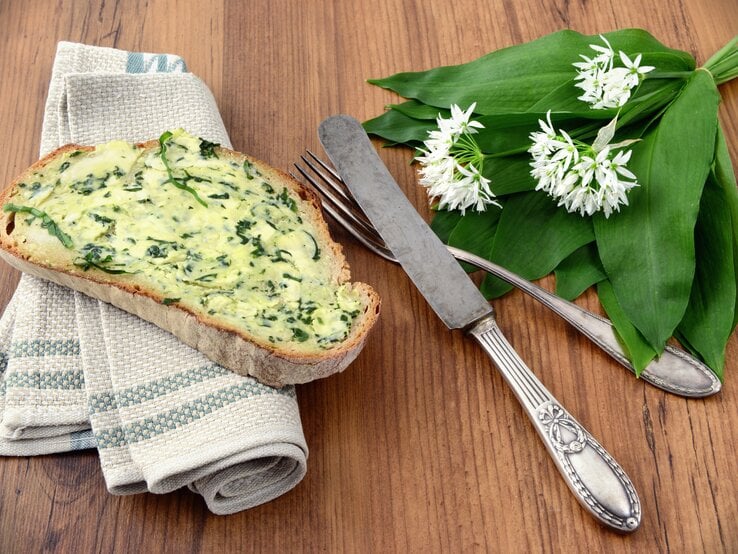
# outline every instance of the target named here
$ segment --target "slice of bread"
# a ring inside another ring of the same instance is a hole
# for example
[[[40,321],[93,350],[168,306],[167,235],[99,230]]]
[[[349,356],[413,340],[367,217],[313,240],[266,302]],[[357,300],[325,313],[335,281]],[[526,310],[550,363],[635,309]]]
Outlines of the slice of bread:
[[[118,141],[94,147],[67,145],[46,156],[24,172],[0,195],[0,255],[16,268],[103,300],[166,329],[216,362],[240,374],[248,374],[272,386],[307,382],[342,370],[356,358],[379,314],[379,296],[365,283],[350,283],[350,273],[340,246],[331,239],[315,195],[287,175],[259,161],[176,130],[150,142],[135,145]]]

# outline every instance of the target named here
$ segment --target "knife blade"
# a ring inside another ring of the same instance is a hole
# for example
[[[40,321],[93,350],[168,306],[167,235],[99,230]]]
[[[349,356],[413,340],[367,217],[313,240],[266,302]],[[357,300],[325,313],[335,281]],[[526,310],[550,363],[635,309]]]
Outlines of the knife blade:
[[[378,157],[365,133],[348,119],[340,117],[326,122],[321,128],[320,139],[329,156],[336,163],[336,167],[360,205],[406,272],[443,322],[451,329],[463,328],[492,312],[492,308],[455,259],[447,253],[445,247],[412,206],[397,186],[386,167]],[[429,273],[426,269],[428,259],[434,261],[434,271]]]
[[[418,289],[444,323],[451,329],[462,329],[479,343],[496,365],[522,405],[568,486],[583,506],[603,525],[620,532],[632,532],[640,525],[641,517],[640,501],[632,482],[622,468],[579,422],[571,416],[532,373],[505,338],[496,323],[492,308],[443,244],[423,220],[403,193],[381,160],[359,122],[347,115],[337,115],[324,120],[319,126],[319,138],[328,156],[360,206]]]

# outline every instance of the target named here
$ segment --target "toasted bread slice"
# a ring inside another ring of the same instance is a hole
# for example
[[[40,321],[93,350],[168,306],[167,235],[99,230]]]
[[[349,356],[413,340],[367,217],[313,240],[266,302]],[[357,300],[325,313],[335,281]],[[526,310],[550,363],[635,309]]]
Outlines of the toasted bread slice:
[[[272,386],[306,382],[341,371],[355,359],[379,314],[379,297],[367,284],[350,282],[350,272],[340,246],[332,240],[314,194],[287,175],[259,161],[176,130],[148,143],[133,144],[117,141],[95,147],[67,145],[47,155],[24,172],[0,195],[0,256],[21,271],[42,277],[112,304],[166,329],[216,362],[240,374],[248,374]]]

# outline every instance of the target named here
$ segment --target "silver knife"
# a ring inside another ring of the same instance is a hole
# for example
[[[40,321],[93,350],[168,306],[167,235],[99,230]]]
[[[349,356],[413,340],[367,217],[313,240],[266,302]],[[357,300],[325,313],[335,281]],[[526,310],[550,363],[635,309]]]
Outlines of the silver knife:
[[[363,210],[411,279],[440,318],[450,329],[462,329],[479,343],[496,365],[522,405],[568,486],[582,505],[603,525],[621,532],[633,532],[641,523],[641,508],[639,498],[633,483],[613,457],[569,414],[534,375],[514,350],[497,326],[492,308],[443,244],[423,220],[402,192],[379,157],[359,122],[350,116],[338,115],[324,120],[319,127],[319,138],[330,159]]]

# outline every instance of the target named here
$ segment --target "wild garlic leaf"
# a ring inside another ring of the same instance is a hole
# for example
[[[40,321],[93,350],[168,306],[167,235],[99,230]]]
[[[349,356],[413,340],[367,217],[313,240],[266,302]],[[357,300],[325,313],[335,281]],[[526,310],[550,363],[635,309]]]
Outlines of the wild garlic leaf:
[[[495,114],[481,116],[474,118],[485,126],[473,135],[484,153],[495,156],[505,156],[526,153],[531,144],[530,135],[531,131],[537,129],[539,120],[546,118],[546,112],[535,112]],[[592,109],[585,113],[576,113],[570,112],[553,114],[552,119],[569,130],[574,138],[587,133],[589,129],[597,129],[601,126],[602,116]]]
[[[554,271],[556,278],[556,287],[555,291],[558,296],[571,301],[578,297],[591,286],[607,278],[598,256],[596,248],[594,243],[590,243],[576,250],[561,262]]]
[[[731,215],[731,221],[733,252],[733,258],[735,269],[736,280],[738,281],[738,190],[729,152],[722,128],[718,124],[715,158],[712,170],[715,182],[724,192],[725,196]],[[738,294],[736,300],[736,306],[732,330],[738,323]]]
[[[492,206],[483,212],[469,211],[458,223],[450,233],[447,243],[451,246],[457,247],[487,259],[490,253],[501,212],[499,208]],[[477,268],[467,264],[462,264],[466,271],[473,271]]]
[[[369,120],[363,123],[363,127],[367,133],[375,135],[394,143],[399,143],[408,145],[415,144],[419,144],[428,137],[428,132],[436,128],[435,120],[425,120],[415,119],[397,110],[391,109],[377,117]]]
[[[579,55],[588,51],[589,45],[600,40],[598,36],[586,36],[573,31],[563,30],[527,43],[498,50],[465,64],[435,68],[427,71],[401,73],[382,79],[371,79],[370,83],[392,90],[404,97],[434,106],[445,107],[456,104],[463,108],[477,102],[476,113],[483,114],[529,111],[542,99],[553,94],[574,77],[575,71],[571,64],[580,60]],[[615,50],[622,49],[631,54],[642,53],[644,64],[656,65],[659,71],[688,71],[694,69],[694,61],[689,54],[665,47],[647,32],[635,28],[604,34]],[[546,109],[558,111],[557,105],[549,105]]]
[[[631,323],[629,318],[618,302],[611,283],[605,279],[597,284],[598,297],[607,315],[613,324],[618,340],[625,350],[638,377],[648,364],[656,357],[657,353],[649,344],[635,326]]]
[[[715,186],[721,193],[723,202],[720,209],[730,215],[730,226],[725,228],[725,221],[717,229],[731,236],[732,255],[724,252],[725,256],[733,260],[732,276],[734,280],[732,287],[723,276],[718,274],[709,277],[723,284],[716,286],[724,292],[726,288],[730,289],[734,286],[738,291],[738,191],[725,137],[720,126],[718,125],[715,156],[707,186]],[[703,358],[706,362],[722,379],[725,375],[722,361],[724,344],[715,343],[711,351],[718,353],[711,355],[707,345],[698,340],[692,345],[696,333],[683,330],[685,323],[684,319],[677,330],[677,336],[683,346],[696,355]],[[712,307],[722,312],[716,317],[722,320],[722,327],[723,333],[725,328],[725,313],[721,311],[729,308],[731,302],[723,300],[726,305],[719,306],[712,302]],[[730,329],[730,334],[734,330],[738,319],[738,294],[737,292],[733,319]],[[710,289],[714,285],[710,282],[704,286],[708,295],[712,293]],[[686,319],[690,310],[694,310],[691,298]],[[707,325],[711,327],[715,323],[710,321]],[[709,361],[716,357],[718,361]],[[707,337],[708,343],[712,337]],[[727,272],[730,276],[730,267]]]
[[[553,271],[559,263],[580,247],[594,240],[591,221],[569,213],[558,208],[555,202],[545,195],[535,191],[511,195],[505,199],[489,256],[491,260],[529,280],[537,279]],[[498,296],[510,289],[509,285],[503,285],[495,278],[488,276],[483,285],[483,293]]]
[[[629,205],[608,219],[598,215],[593,218],[596,238],[601,260],[612,285],[619,304],[629,319],[657,352],[661,352],[683,315],[689,299],[695,266],[694,231],[702,191],[713,158],[717,120],[718,92],[708,72],[697,71],[665,113],[659,125],[647,133],[641,142],[634,145],[629,167],[637,175],[640,186],[630,191]]]
[[[482,173],[485,177],[491,180],[491,187],[494,194],[499,197],[516,193],[535,190],[536,182],[530,174],[530,158],[528,155],[520,154],[519,155],[500,158],[490,158],[485,161],[484,167]]]
[[[660,80],[646,80],[641,85],[637,95],[639,102],[628,103],[621,109],[619,117],[619,127],[621,127],[645,120],[653,122],[662,114],[664,109],[678,96],[685,84],[685,82],[681,80],[664,81]],[[649,89],[653,89],[647,92],[645,92]]]
[[[717,182],[712,171],[705,185],[700,204],[700,211],[695,230],[696,270],[689,301],[686,311],[678,327],[678,332],[722,380],[725,358],[725,348],[733,327],[736,298],[736,279],[733,255],[733,239],[730,203],[727,192]]]
[[[425,120],[431,120],[435,122],[436,118],[440,115],[445,118],[449,118],[450,110],[443,108],[439,108],[434,106],[430,106],[416,100],[408,100],[399,104],[391,104],[387,106],[387,109],[395,110],[402,114],[414,119]]]
[[[454,229],[460,222],[463,218],[459,211],[445,210],[437,210],[431,223],[431,228],[440,239],[443,242],[447,244],[450,236]]]

